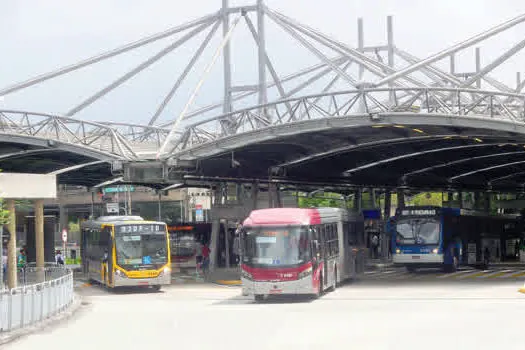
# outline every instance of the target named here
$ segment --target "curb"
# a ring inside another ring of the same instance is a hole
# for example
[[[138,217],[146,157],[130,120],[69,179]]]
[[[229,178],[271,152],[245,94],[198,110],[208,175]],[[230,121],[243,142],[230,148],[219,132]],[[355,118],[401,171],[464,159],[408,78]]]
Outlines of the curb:
[[[31,334],[37,333],[66,321],[73,317],[83,304],[82,301],[82,297],[77,294],[75,294],[71,305],[63,312],[59,314],[46,319],[30,326],[21,329],[17,329],[13,331],[9,332],[4,335],[0,334],[0,347],[13,342]]]

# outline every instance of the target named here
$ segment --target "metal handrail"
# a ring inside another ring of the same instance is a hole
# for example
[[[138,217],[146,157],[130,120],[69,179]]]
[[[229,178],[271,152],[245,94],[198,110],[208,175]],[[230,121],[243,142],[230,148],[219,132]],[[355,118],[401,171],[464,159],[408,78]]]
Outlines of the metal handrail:
[[[71,305],[74,299],[73,284],[73,274],[71,270],[60,266],[42,268],[30,267],[19,269],[18,274],[18,278],[23,277],[19,287],[0,292],[0,334],[29,326],[61,313]]]

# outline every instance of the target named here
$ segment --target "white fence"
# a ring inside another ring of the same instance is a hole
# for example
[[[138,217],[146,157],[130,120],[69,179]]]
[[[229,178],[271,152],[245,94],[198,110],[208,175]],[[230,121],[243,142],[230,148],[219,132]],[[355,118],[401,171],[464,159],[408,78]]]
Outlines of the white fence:
[[[73,274],[71,270],[63,267],[48,267],[41,269],[29,267],[22,273],[27,276],[25,283],[20,287],[6,291],[0,293],[0,333],[10,331],[29,326],[35,323],[63,312],[72,303],[74,298],[73,283]],[[39,280],[44,280],[44,282],[36,283]]]

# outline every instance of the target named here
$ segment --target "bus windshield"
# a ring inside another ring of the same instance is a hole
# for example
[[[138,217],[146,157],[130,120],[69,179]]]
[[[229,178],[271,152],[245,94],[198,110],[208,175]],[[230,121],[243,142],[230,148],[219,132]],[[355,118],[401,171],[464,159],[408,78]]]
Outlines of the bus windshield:
[[[430,245],[439,243],[440,233],[440,225],[438,220],[433,218],[405,218],[397,221],[396,226],[396,243],[401,244]]]
[[[130,225],[121,225],[115,227],[115,244],[117,259],[117,264],[122,265],[157,265],[167,263],[167,245],[165,225],[157,224],[134,224]]]
[[[308,229],[305,227],[247,227],[245,232],[243,262],[250,265],[259,266],[282,267],[303,264],[311,259],[309,239],[308,238]]]

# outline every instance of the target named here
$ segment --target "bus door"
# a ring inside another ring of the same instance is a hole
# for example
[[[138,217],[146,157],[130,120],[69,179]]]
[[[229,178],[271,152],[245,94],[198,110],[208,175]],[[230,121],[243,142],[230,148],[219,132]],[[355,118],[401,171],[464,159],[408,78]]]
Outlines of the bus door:
[[[101,279],[104,283],[108,285],[112,285],[113,281],[113,242],[111,233],[112,231],[112,226],[106,225],[102,227],[100,239],[100,247],[102,250],[101,275]]]
[[[312,227],[310,231],[311,233],[311,244],[313,275],[317,270],[317,269],[323,258],[322,251],[322,249],[320,241],[320,235],[321,237],[320,230],[321,232],[320,226],[316,226],[318,227]]]

